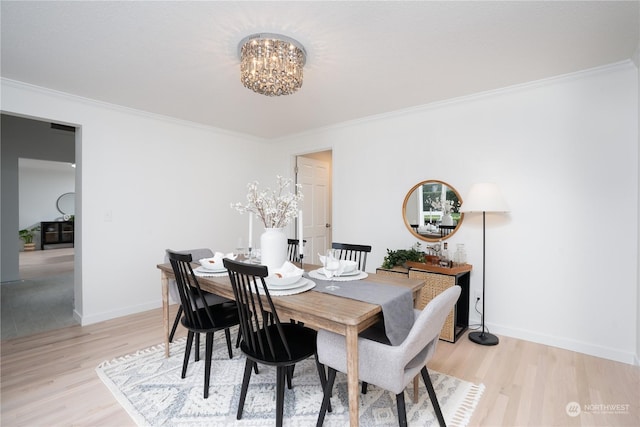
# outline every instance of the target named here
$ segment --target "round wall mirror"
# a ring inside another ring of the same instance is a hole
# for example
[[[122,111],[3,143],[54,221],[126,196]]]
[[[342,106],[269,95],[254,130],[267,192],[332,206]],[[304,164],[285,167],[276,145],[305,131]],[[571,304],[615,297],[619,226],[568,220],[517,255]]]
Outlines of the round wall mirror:
[[[419,239],[431,242],[448,239],[458,230],[462,222],[464,215],[460,210],[462,199],[458,191],[445,182],[437,180],[428,180],[416,184],[407,194],[404,200],[402,211],[403,219],[410,232]]]
[[[65,193],[60,196],[57,200],[56,205],[58,211],[64,215],[75,215],[75,192],[68,192],[70,193]]]

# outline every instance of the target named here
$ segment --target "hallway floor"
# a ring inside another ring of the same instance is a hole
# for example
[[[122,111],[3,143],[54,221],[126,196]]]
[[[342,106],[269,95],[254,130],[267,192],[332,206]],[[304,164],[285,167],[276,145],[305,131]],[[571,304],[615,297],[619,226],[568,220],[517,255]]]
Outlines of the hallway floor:
[[[61,328],[79,323],[73,318],[74,298],[74,248],[61,248],[42,251],[20,252],[20,281],[3,283],[0,287],[1,340],[31,335],[36,333]]]

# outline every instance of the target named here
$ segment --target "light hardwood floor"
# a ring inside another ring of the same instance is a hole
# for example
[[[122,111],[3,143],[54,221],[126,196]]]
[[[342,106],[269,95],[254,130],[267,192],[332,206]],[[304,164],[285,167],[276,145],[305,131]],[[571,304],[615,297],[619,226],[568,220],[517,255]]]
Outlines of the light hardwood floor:
[[[20,252],[19,257],[20,278],[23,280],[59,275],[73,272],[74,268],[74,259],[75,249],[71,247],[69,248],[62,248],[32,251],[28,252]]]
[[[499,346],[483,347],[470,342],[464,335],[456,344],[440,342],[436,355],[429,365],[430,369],[452,375],[465,380],[484,384],[487,388],[469,425],[481,426],[640,426],[640,368],[511,338],[502,337]],[[84,327],[74,326],[31,336],[3,341],[1,351],[1,386],[2,410],[0,422],[1,426],[126,426],[134,424],[97,376],[95,368],[100,363],[162,342],[162,313],[158,309]],[[573,400],[588,410],[573,418],[567,415],[566,405]],[[602,408],[593,405],[628,405],[628,409],[620,414],[604,414]],[[175,315],[176,306],[171,306],[171,316]],[[180,330],[178,336],[186,335]]]

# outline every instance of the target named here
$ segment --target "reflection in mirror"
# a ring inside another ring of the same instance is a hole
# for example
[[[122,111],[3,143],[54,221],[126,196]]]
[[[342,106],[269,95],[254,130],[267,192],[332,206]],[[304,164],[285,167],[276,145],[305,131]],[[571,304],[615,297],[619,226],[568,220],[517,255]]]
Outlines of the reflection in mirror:
[[[447,183],[436,180],[428,180],[417,184],[406,195],[403,206],[403,218],[406,226],[415,237],[425,241],[437,241],[447,239],[453,235],[459,228],[465,215],[459,211],[463,200],[457,191]]]
[[[75,192],[68,192],[70,193],[65,193],[60,196],[57,200],[56,205],[58,211],[64,215],[75,215]]]

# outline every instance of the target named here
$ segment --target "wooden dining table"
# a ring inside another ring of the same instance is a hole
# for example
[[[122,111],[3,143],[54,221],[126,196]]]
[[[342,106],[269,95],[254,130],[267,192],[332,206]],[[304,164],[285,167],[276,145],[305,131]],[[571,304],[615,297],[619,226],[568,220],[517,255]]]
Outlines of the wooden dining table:
[[[347,377],[349,408],[350,426],[359,426],[358,334],[382,318],[381,306],[356,300],[311,290],[297,294],[284,296],[272,296],[272,300],[280,318],[297,320],[312,328],[328,330],[346,336],[347,356]],[[165,346],[165,356],[169,357],[169,335],[170,329],[169,306],[169,280],[175,278],[170,263],[156,265],[161,272],[162,297]],[[412,279],[368,273],[367,281],[408,288],[412,291],[415,301],[417,300],[425,282],[421,279]],[[229,277],[225,275],[221,277],[198,277],[199,286],[204,290],[234,300],[234,296]],[[312,265],[304,265],[305,270],[310,271],[321,267]]]

